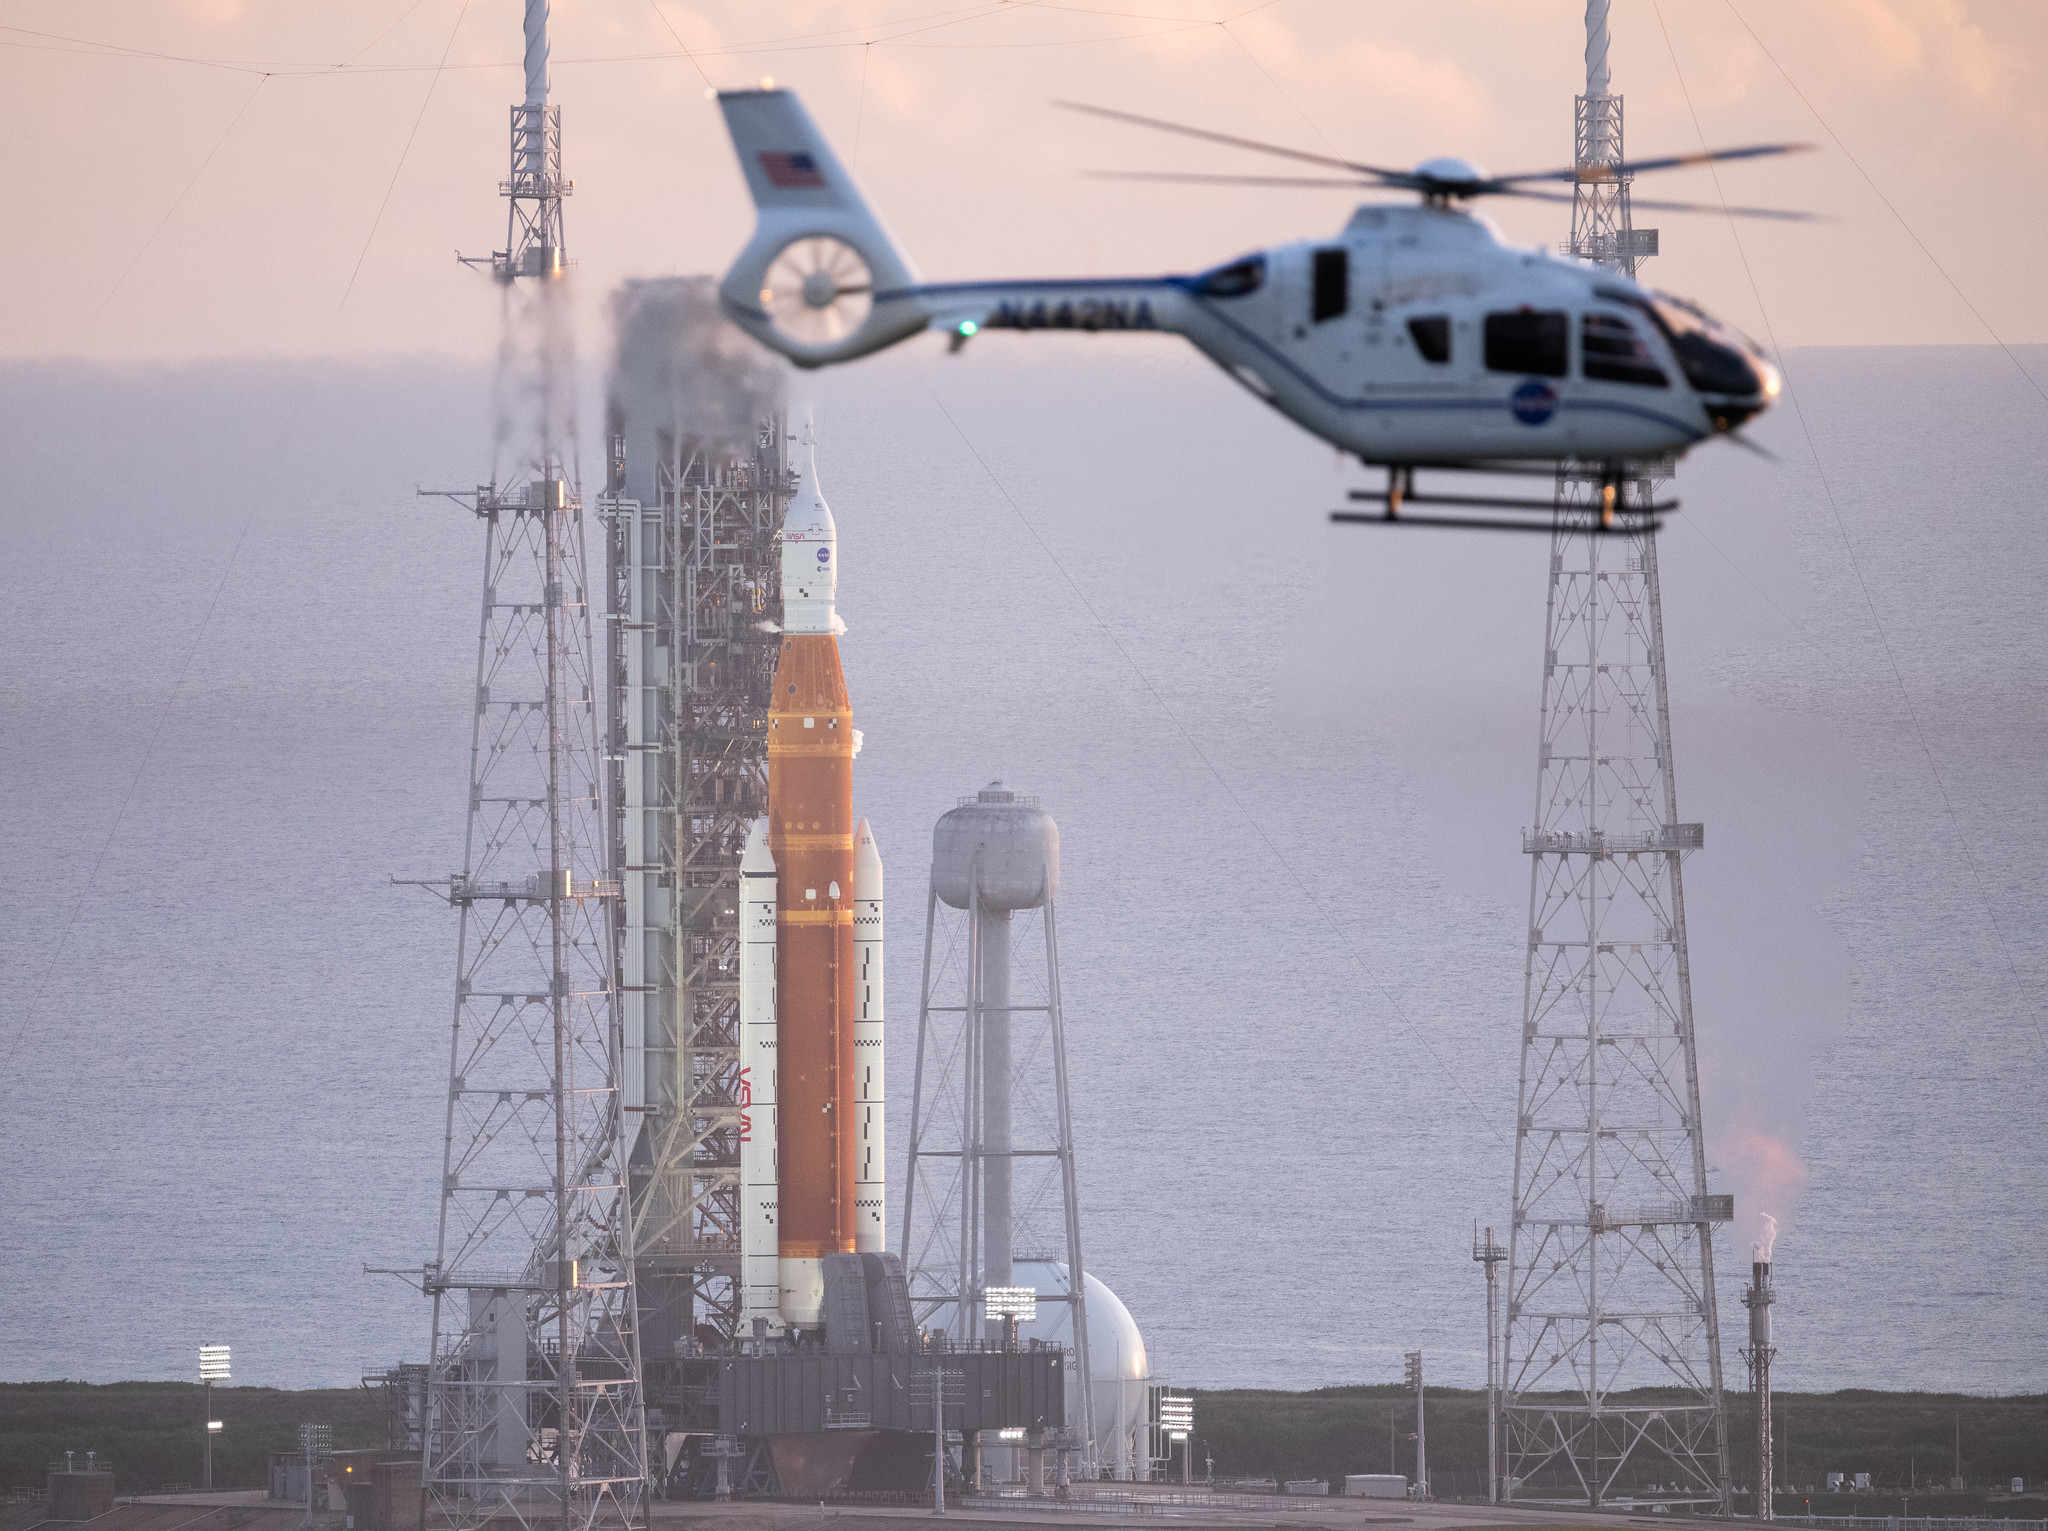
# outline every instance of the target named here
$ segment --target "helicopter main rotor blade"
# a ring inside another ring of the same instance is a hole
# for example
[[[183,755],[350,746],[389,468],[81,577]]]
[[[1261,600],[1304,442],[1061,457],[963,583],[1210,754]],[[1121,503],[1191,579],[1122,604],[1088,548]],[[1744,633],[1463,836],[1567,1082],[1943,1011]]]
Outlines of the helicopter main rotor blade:
[[[1786,221],[1820,221],[1819,215],[1805,211],[1652,199],[1630,197],[1630,207],[1638,209],[1723,214],[1734,217],[1756,218]],[[1570,205],[1575,199],[1573,194],[1513,187],[1500,190],[1498,195]]]
[[[1336,168],[1373,178],[1385,185],[1402,189],[1418,189],[1420,184],[1412,173],[1368,165],[1212,131],[1089,104],[1067,101],[1055,101],[1062,108],[1113,120],[1303,162]]]
[[[1751,146],[1702,152],[1620,164],[1591,171],[1568,168],[1491,177],[1478,185],[1481,192],[1501,191],[1522,183],[1534,181],[1555,181],[1574,182],[1624,177],[1670,169],[1694,167],[1719,162],[1771,156],[1809,151],[1812,145],[1795,143]]]
[[[1093,179],[1300,188],[1341,188],[1355,191],[1379,189],[1378,184],[1358,177],[1295,177],[1162,172],[1092,170],[1081,172],[1085,177]]]

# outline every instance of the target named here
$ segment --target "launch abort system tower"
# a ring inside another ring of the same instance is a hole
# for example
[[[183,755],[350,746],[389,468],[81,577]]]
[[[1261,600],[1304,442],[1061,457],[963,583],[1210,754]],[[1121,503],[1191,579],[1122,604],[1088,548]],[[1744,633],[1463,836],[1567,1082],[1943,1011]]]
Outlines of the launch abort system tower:
[[[1708,1194],[1681,876],[1682,856],[1703,844],[1702,826],[1677,820],[1655,533],[1599,534],[1594,506],[1601,464],[1560,470],[1558,505],[1579,510],[1552,538],[1535,823],[1523,838],[1532,873],[1501,1398],[1506,1497],[1550,1498],[1597,1506],[1653,1500],[1725,1511],[1730,1493],[1711,1228],[1733,1217],[1732,1197]],[[1632,228],[1623,153],[1622,100],[1609,92],[1607,0],[1589,0],[1586,10],[1587,91],[1576,101],[1576,189],[1570,254],[1627,274],[1656,249],[1655,233]],[[1646,465],[1621,487],[1626,505],[1647,507],[1665,467]],[[1657,1401],[1621,1401],[1619,1393],[1658,1389]]]

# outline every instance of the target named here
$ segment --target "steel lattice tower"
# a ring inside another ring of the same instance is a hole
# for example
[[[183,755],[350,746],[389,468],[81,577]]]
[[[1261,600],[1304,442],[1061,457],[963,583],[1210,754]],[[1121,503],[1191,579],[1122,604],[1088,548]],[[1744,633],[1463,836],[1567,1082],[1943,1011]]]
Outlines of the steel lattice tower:
[[[654,504],[610,493],[598,505],[608,530],[609,626],[614,857],[624,884],[618,927],[635,1238],[649,1377],[671,1429],[701,1426],[702,1383],[688,1363],[706,1348],[722,1349],[739,1330],[741,1237],[739,1148],[744,1089],[739,1076],[739,868],[750,822],[767,810],[766,709],[780,640],[766,628],[780,615],[779,538],[792,482],[781,424],[770,418],[749,444],[655,429]],[[613,484],[624,487],[624,437],[614,441]]]
[[[1081,1455],[1084,1478],[1106,1468],[1122,1479],[1139,1472],[1139,1442],[1120,1438],[1105,1452],[1095,1433],[1095,1379],[1091,1360],[1056,915],[1059,859],[1057,831],[1034,797],[1021,797],[995,781],[942,818],[935,832],[928,900],[910,1127],[899,1238],[915,1319],[950,1335],[953,1345],[1001,1344],[1003,1320],[987,1317],[988,1292],[1012,1290],[1018,1262],[1065,1265],[1065,1291],[1038,1291],[1034,1303],[1066,1305],[1080,1406],[1064,1437]],[[1012,979],[1022,979],[1031,1003],[1018,1003]],[[1043,967],[1029,954],[1035,944],[1043,953]]]
[[[625,1159],[612,937],[616,884],[607,870],[597,667],[581,498],[562,458],[574,431],[561,238],[559,114],[547,105],[547,0],[527,0],[527,102],[513,109],[510,247],[490,261],[507,290],[507,350],[533,407],[524,484],[457,495],[483,523],[484,567],[464,869],[443,885],[460,921],[438,1246],[422,1283],[433,1301],[434,1336],[422,1437],[428,1526],[622,1528],[644,1524],[647,1463]]]
[[[1708,1195],[1681,874],[1682,856],[1703,844],[1702,826],[1678,822],[1654,531],[1601,535],[1595,506],[1603,464],[1569,465],[1559,473],[1558,504],[1581,513],[1552,536],[1535,825],[1523,838],[1532,864],[1501,1405],[1506,1497],[1561,1498],[1593,1505],[1656,1501],[1726,1508],[1730,1495],[1711,1226],[1732,1218],[1732,1197]],[[1621,98],[1608,93],[1608,0],[1588,0],[1586,93],[1576,101],[1576,189],[1570,254],[1633,277],[1637,259],[1656,253],[1655,233],[1631,228]],[[1623,505],[1647,507],[1669,464],[1640,464],[1622,486]]]

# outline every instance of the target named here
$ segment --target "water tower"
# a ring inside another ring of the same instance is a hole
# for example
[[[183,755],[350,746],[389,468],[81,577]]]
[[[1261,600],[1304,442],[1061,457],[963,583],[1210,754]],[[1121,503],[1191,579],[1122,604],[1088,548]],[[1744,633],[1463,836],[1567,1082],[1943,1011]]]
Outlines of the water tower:
[[[901,1241],[917,1322],[948,1334],[955,1345],[1056,1344],[1073,1348],[1066,1421],[1085,1476],[1106,1468],[1124,1477],[1134,1469],[1124,1395],[1135,1395],[1141,1425],[1145,1359],[1141,1339],[1122,1304],[1084,1272],[1055,920],[1061,865],[1057,825],[1037,804],[997,783],[962,801],[935,825],[920,1003],[914,1098]],[[1041,1318],[991,1318],[990,1309],[1025,1297],[1031,1287]],[[1091,1365],[1091,1336],[1100,1340],[1102,1370]]]

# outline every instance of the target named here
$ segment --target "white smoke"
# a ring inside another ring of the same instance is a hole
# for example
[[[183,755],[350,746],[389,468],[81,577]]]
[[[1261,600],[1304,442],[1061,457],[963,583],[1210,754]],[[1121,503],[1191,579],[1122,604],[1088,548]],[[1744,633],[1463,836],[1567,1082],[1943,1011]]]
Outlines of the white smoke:
[[[608,429],[627,436],[628,494],[650,502],[655,492],[653,473],[661,443],[713,443],[745,450],[764,417],[780,414],[785,367],[721,315],[712,278],[695,276],[624,281],[611,297],[615,351],[608,393]]]
[[[1753,1257],[1754,1261],[1768,1264],[1772,1259],[1772,1253],[1778,1230],[1778,1221],[1768,1213],[1758,1214],[1761,1226],[1761,1235],[1752,1245]]]

